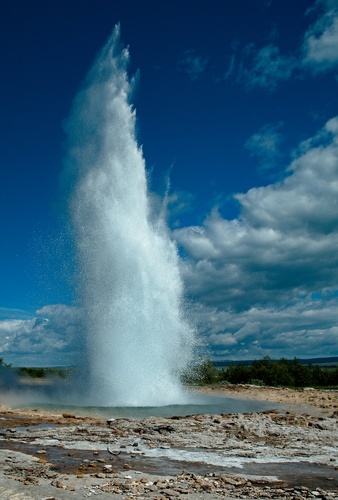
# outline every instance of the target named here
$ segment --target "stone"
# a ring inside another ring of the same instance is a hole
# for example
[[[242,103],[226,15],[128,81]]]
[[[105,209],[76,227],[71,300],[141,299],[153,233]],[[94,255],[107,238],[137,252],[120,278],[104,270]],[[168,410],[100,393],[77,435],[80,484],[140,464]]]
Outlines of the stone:
[[[66,484],[65,486],[60,480],[55,480],[57,481],[52,482],[52,485],[58,487],[56,488],[64,489],[66,488]]]
[[[171,497],[178,497],[179,495],[180,494],[176,491],[172,489],[165,489],[162,493],[166,496],[170,498]]]

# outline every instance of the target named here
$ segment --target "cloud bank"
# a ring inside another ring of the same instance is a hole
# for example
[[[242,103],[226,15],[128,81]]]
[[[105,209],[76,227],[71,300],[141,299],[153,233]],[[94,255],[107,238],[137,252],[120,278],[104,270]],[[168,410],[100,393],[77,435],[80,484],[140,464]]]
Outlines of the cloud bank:
[[[28,319],[26,313],[23,319],[12,318],[0,320],[0,356],[8,363],[12,363],[16,366],[62,366],[75,364],[81,343],[79,336],[81,332],[80,323],[80,312],[77,308],[61,304],[44,306]]]
[[[282,181],[233,195],[240,208],[240,217],[227,221],[216,207],[199,226],[185,227],[173,231],[173,236],[183,251],[182,272],[188,293],[192,300],[192,313],[201,335],[211,347],[213,356],[228,359],[256,358],[267,354],[274,357],[338,355],[338,117],[333,117],[315,136],[300,144]],[[274,41],[260,48],[250,43],[241,52],[235,46],[224,79],[238,81],[247,91],[259,88],[273,93],[280,83],[295,77],[314,76],[338,69],[338,0],[318,0],[308,12],[309,25],[292,54],[283,52]],[[81,313],[77,308],[61,304],[44,306],[33,314],[17,310],[0,309],[0,355],[6,362],[25,366],[66,365],[75,363],[81,347]],[[245,147],[259,162],[261,171],[270,170],[281,157],[282,123],[265,125],[247,140]],[[178,66],[193,81],[200,79],[209,65],[209,58],[187,49]],[[177,217],[185,210],[190,210],[193,200],[188,193],[176,193],[168,197],[168,214],[180,223]]]
[[[338,355],[338,117],[334,117],[313,137],[301,143],[285,173],[283,180],[234,195],[240,207],[240,216],[232,220],[224,219],[216,207],[200,226],[183,227],[173,231],[173,236],[183,251],[182,270],[187,292],[191,299],[191,311],[205,344],[211,346],[211,355],[221,359],[250,359],[268,355],[275,357],[309,357]],[[3,311],[0,327],[0,355],[7,362],[25,366],[74,364],[81,348],[81,311],[74,307],[59,304],[44,306],[31,316]],[[179,198],[173,200],[174,212],[179,205]]]
[[[193,299],[194,314],[207,341],[224,357],[252,357],[260,354],[283,355],[311,355],[338,354],[338,293],[338,120],[337,116],[328,121],[317,135],[301,144],[282,181],[234,195],[241,208],[240,218],[232,220],[225,220],[215,208],[201,226],[187,227],[174,231],[175,238],[184,251],[183,272],[188,292]]]

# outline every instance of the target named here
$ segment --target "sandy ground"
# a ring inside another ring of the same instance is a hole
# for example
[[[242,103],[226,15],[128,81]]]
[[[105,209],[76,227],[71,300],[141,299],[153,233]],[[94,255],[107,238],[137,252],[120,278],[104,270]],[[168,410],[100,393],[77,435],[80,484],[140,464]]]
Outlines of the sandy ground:
[[[235,385],[203,388],[195,388],[199,392],[283,403],[286,407],[257,413],[177,416],[173,415],[169,418],[149,417],[141,419],[119,418],[108,421],[74,414],[61,414],[38,410],[13,409],[0,406],[0,499],[76,499],[97,496],[101,498],[150,498],[154,499],[183,498],[194,500],[200,498],[271,498],[300,499],[307,498],[338,499],[338,391],[294,390]]]
[[[210,394],[217,394],[243,398],[254,400],[259,400],[283,403],[291,409],[295,411],[307,411],[312,414],[332,415],[334,412],[338,412],[338,391],[334,390],[318,390],[310,388],[296,390],[284,388],[263,387],[250,385],[237,385],[212,386],[197,388],[195,390]]]

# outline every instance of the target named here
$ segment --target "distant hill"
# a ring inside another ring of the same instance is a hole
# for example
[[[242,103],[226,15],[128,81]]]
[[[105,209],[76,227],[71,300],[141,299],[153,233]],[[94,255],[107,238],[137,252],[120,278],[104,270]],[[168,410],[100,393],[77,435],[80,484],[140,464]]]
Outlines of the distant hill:
[[[304,359],[296,358],[300,364],[308,365],[310,364],[315,365],[319,365],[323,367],[334,367],[338,365],[338,356],[336,357],[326,357],[310,358]],[[232,365],[236,366],[240,364],[241,365],[250,366],[256,360],[225,360],[223,361],[213,361],[214,366],[219,367],[226,367]],[[292,359],[294,358],[289,358]]]

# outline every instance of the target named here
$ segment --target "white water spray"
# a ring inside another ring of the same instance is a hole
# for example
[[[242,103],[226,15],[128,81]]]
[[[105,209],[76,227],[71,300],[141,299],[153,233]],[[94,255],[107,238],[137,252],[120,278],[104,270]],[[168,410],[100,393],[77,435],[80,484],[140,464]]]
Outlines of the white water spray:
[[[118,25],[108,42],[99,55],[85,83],[83,90],[77,95],[67,126],[69,141],[68,170],[75,178],[75,186],[70,203],[77,247],[78,265],[79,299],[84,310],[83,333],[84,391],[87,397],[87,404],[110,406],[149,406],[184,403],[185,395],[178,376],[191,360],[193,340],[193,331],[183,316],[183,292],[176,245],[170,239],[163,220],[151,221],[144,159],[135,137],[135,114],[130,104],[132,85],[127,76],[128,50],[120,47]]]

